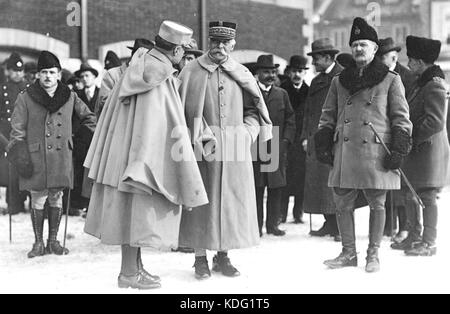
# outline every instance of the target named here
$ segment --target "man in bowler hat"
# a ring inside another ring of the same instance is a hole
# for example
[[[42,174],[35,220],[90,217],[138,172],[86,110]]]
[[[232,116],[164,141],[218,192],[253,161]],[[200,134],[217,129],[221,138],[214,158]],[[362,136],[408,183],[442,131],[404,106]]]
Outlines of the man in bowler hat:
[[[255,66],[258,77],[258,84],[262,93],[269,112],[269,116],[274,126],[278,128],[278,136],[268,142],[273,159],[273,154],[278,154],[279,165],[275,171],[269,172],[261,171],[261,163],[263,162],[259,157],[254,163],[254,169],[259,232],[261,236],[264,216],[263,210],[264,192],[267,186],[266,227],[267,234],[272,234],[276,236],[281,236],[285,235],[285,231],[279,229],[280,217],[280,212],[282,193],[286,185],[286,168],[288,147],[294,141],[295,133],[295,115],[289,100],[289,94],[283,89],[274,85],[276,78],[279,64],[274,64],[273,55],[260,55]]]

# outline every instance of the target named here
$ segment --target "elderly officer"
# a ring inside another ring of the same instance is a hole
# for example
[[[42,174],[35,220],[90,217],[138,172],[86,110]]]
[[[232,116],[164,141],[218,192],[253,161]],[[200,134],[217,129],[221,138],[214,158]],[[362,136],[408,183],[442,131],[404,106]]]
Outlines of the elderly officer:
[[[446,129],[446,122],[448,107],[449,87],[445,80],[445,76],[440,67],[434,63],[439,57],[441,41],[413,36],[408,36],[406,42],[409,61],[408,65],[414,74],[418,76],[415,86],[408,99],[413,130],[412,136],[413,140],[413,148],[411,154],[406,158],[404,167],[405,173],[425,205],[423,209],[423,233],[421,241],[416,245],[411,245],[420,239],[422,227],[417,210],[418,204],[414,203],[407,207],[412,225],[409,237],[403,242],[406,255],[417,256],[430,256],[436,254],[436,246],[438,211],[436,200],[440,189],[449,184],[450,169],[449,158],[450,152]],[[411,195],[406,199],[412,199]]]
[[[26,81],[24,75],[24,63],[19,54],[15,52],[13,52],[6,62],[6,66],[8,74],[8,79],[6,83],[0,85],[0,131],[8,140],[11,129],[11,116],[14,109],[14,104],[19,94],[29,86]],[[0,177],[1,185],[7,185],[7,197],[8,209],[11,214],[16,214],[24,211],[24,201],[26,197],[25,193],[19,191],[19,177],[14,167],[11,167],[5,158],[4,151],[0,149]]]
[[[333,188],[337,212],[337,221],[342,239],[343,251],[337,258],[325,261],[325,264],[331,268],[339,268],[349,266],[357,266],[357,257],[355,241],[354,208],[358,193],[361,189],[369,204],[370,210],[369,247],[367,251],[366,272],[375,272],[379,270],[378,250],[381,243],[385,221],[385,203],[387,190],[400,189],[400,176],[397,171],[408,152],[412,125],[409,119],[408,107],[404,94],[404,89],[399,75],[391,71],[375,57],[378,39],[376,31],[362,18],[354,18],[349,42],[355,62],[333,79],[323,109],[315,139],[316,152],[318,160],[331,165],[328,185]],[[391,155],[387,154],[371,128],[372,124],[384,141],[390,143]]]
[[[25,151],[30,153],[32,171],[21,175],[19,181],[21,190],[31,191],[31,216],[35,238],[33,248],[28,254],[29,258],[53,253],[59,255],[67,254],[68,250],[63,248],[56,239],[62,214],[62,197],[64,188],[72,187],[73,183],[72,152],[72,117],[74,113],[86,127],[93,133],[96,121],[94,115],[80,99],[66,86],[59,81],[61,76],[61,66],[56,56],[47,51],[42,51],[38,60],[39,79],[18,97],[12,117],[12,123],[11,139],[9,145],[10,154],[17,154],[18,158],[23,157],[20,148],[25,146]],[[50,207],[48,215],[49,227],[49,237],[44,251],[43,239],[44,205],[47,199]],[[20,164],[18,172],[21,173]]]
[[[201,174],[208,193],[209,204],[183,212],[180,230],[180,246],[195,248],[195,275],[198,280],[211,277],[205,250],[215,250],[219,252],[213,259],[213,270],[220,272],[226,276],[237,276],[240,272],[231,264],[227,250],[255,246],[259,241],[255,192],[250,144],[256,140],[259,134],[261,142],[271,138],[271,123],[263,97],[256,81],[248,69],[234,60],[230,55],[236,45],[236,23],[217,21],[209,23],[209,51],[185,67],[179,77],[182,82],[180,87],[181,97],[186,109],[186,120],[191,133],[191,139],[196,151],[201,153],[205,158],[198,157]],[[260,131],[260,124],[267,126]]]
[[[272,153],[278,152],[279,167],[271,172],[261,172],[261,161],[258,159],[254,164],[254,168],[258,217],[258,223],[260,235],[262,235],[263,217],[264,190],[267,186],[267,204],[266,208],[267,212],[266,227],[267,233],[277,236],[281,236],[285,235],[285,231],[278,228],[280,220],[280,211],[282,192],[286,184],[286,172],[287,152],[289,144],[293,142],[295,135],[295,115],[289,100],[289,95],[284,89],[274,86],[278,65],[273,63],[273,55],[260,55],[255,66],[257,70],[258,78],[258,83],[262,93],[269,112],[269,116],[274,126],[279,127],[278,137],[271,140],[268,144],[271,148]],[[275,144],[279,146],[278,150],[274,149]]]

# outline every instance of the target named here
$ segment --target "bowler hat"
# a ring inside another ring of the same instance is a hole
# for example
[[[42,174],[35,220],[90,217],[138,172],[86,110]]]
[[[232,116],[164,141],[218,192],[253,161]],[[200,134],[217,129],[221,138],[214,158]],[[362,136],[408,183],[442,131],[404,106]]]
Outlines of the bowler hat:
[[[288,65],[287,64],[287,68],[292,69],[310,69],[307,66],[308,61],[307,58],[299,55],[293,55],[290,59],[290,61]]]
[[[155,43],[153,41],[143,38],[138,38],[134,40],[134,45],[133,47],[129,46],[126,47],[131,50],[132,50],[132,56],[139,48],[143,47],[146,48],[150,50],[155,46]]]
[[[390,37],[388,37],[384,39],[379,39],[379,48],[377,52],[377,55],[382,56],[385,54],[389,52],[394,51],[400,52],[401,51],[401,47],[397,45],[395,45],[394,40]]]
[[[89,64],[82,63],[79,70],[75,72],[75,75],[79,77],[80,77],[83,72],[87,72],[87,71],[91,72],[96,78],[98,75],[98,71],[90,66]]]
[[[24,63],[22,59],[18,53],[17,52],[13,52],[7,60],[6,65],[7,69],[17,71],[22,71],[24,68]]]
[[[335,48],[332,44],[331,40],[328,38],[322,38],[314,41],[311,46],[311,52],[307,53],[307,55],[312,56],[313,54],[322,53],[329,53],[336,54],[340,51],[339,50]]]
[[[425,62],[431,64],[435,62],[438,58],[440,53],[441,45],[441,41],[422,37],[418,37],[410,35],[406,37],[407,56],[416,59],[421,59]]]
[[[256,70],[261,69],[275,69],[279,67],[280,65],[278,64],[274,64],[274,60],[273,55],[260,55],[257,60],[255,67]]]
[[[352,26],[349,43],[350,47],[354,41],[361,40],[369,40],[374,42],[378,44],[378,36],[376,31],[373,27],[368,24],[366,20],[360,17],[358,17],[354,19]]]
[[[213,39],[219,39],[228,40],[235,39],[236,35],[237,24],[232,22],[218,21],[213,21],[209,23],[209,37]]]

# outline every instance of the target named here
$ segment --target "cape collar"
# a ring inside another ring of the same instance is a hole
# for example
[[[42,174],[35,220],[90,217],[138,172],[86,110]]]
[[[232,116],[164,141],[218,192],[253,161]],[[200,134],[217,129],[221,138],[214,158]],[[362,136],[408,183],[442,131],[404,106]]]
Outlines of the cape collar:
[[[381,83],[389,72],[389,68],[381,62],[378,58],[374,58],[374,59],[363,71],[362,76],[359,76],[359,70],[356,66],[356,62],[353,60],[352,64],[341,72],[339,79],[340,83],[352,94],[363,89],[373,87]]]

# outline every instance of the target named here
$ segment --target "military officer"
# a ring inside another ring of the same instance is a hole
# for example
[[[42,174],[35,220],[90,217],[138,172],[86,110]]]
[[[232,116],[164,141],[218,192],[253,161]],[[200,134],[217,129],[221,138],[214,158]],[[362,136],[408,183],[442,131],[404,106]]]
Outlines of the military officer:
[[[336,258],[324,262],[329,268],[339,268],[349,266],[357,267],[357,257],[355,241],[354,204],[361,189],[370,206],[369,239],[366,262],[365,272],[376,272],[380,269],[378,253],[382,238],[385,221],[385,203],[387,190],[400,189],[400,174],[396,171],[401,165],[403,160],[410,150],[410,138],[412,131],[412,124],[409,118],[409,110],[400,76],[379,61],[375,56],[378,46],[377,32],[362,18],[354,19],[349,43],[355,62],[333,78],[323,109],[315,139],[317,159],[332,166],[329,176],[328,184],[333,190],[337,213],[337,220],[343,247],[342,253]],[[377,130],[383,140],[390,144],[391,154],[387,154],[371,127]]]
[[[19,54],[15,52],[13,52],[6,62],[6,67],[8,74],[8,78],[6,82],[0,85],[0,131],[8,140],[11,129],[11,116],[14,108],[14,104],[20,92],[26,89],[29,85],[25,80],[24,67],[24,63]],[[26,193],[21,193],[19,190],[18,175],[14,168],[10,166],[5,157],[5,153],[2,149],[0,152],[0,177],[1,185],[8,186],[7,194],[8,207],[11,214],[16,214],[24,211],[24,202],[26,197]]]

